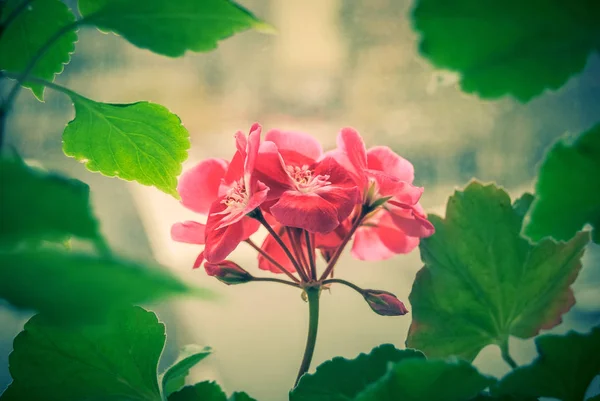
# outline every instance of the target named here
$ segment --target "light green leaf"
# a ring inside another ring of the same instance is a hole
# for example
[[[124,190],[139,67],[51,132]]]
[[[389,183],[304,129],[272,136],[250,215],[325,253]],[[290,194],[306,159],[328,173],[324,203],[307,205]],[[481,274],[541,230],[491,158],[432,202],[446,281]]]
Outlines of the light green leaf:
[[[600,30],[600,2],[584,0],[556,1],[536,0],[532,1],[510,0],[503,1],[455,0],[418,0],[413,13],[414,28],[421,35],[420,50],[435,66],[456,71],[462,75],[460,85],[465,92],[478,94],[484,98],[495,98],[509,94],[522,101],[527,101],[548,89],[558,89],[572,76],[582,71],[589,56],[599,44]]]
[[[409,358],[395,364],[385,376],[367,388],[356,397],[353,401],[467,401],[473,398],[481,391],[495,382],[495,379],[481,375],[475,368],[465,361],[460,360],[454,361],[428,360],[417,358]]]
[[[583,401],[587,389],[595,376],[600,375],[600,327],[596,327],[588,334],[570,332],[565,335],[546,335],[535,338],[536,346],[539,356],[529,365],[520,367],[514,370],[504,377],[493,390],[498,394],[508,394],[517,396],[546,397],[556,398],[565,401]]]
[[[340,357],[335,358],[320,365],[314,374],[305,374],[290,394],[290,401],[338,401],[351,400],[372,383],[384,376],[390,363],[410,358],[425,358],[421,352],[413,350],[399,350],[390,344],[385,344],[373,349],[370,354],[361,354],[356,358],[351,360]]]
[[[91,211],[89,200],[89,187],[81,181],[32,169],[16,158],[0,159],[0,249],[12,247],[23,242],[50,241],[63,242],[71,236],[93,240],[99,240],[98,224]]]
[[[568,240],[588,222],[594,227],[593,236],[593,241],[600,244],[600,235],[598,231],[600,224],[600,170],[600,123],[573,141],[566,137],[558,141],[548,152],[540,170],[538,181],[536,185],[536,200],[532,207],[531,220],[525,228],[525,234],[529,236],[534,240],[539,240],[547,235],[559,240]]]
[[[75,20],[74,16],[63,2],[59,0],[37,0],[30,4],[9,24],[0,37],[0,69],[13,73],[23,73],[30,62],[49,39],[59,31],[72,24]],[[68,30],[54,42],[37,62],[29,75],[52,82],[56,74],[62,73],[63,65],[68,63],[74,50],[77,39],[75,28]],[[0,23],[4,23],[6,19],[24,0],[6,0]],[[43,100],[44,86],[38,83],[25,82],[25,86],[30,88],[39,100]]]
[[[258,19],[244,8],[229,0],[146,0],[142,2],[135,0],[79,0],[79,8],[87,24],[93,24],[103,30],[115,32],[136,46],[167,56],[176,57],[183,55],[188,50],[198,52],[214,50],[217,46],[218,41],[248,29],[268,30],[273,28]]]
[[[113,310],[103,325],[68,327],[55,326],[47,321],[43,315],[36,315],[26,324],[24,330],[14,339],[14,351],[10,354],[9,363],[13,382],[1,397],[0,401],[25,401],[106,400],[122,401],[127,400],[161,401],[157,378],[157,366],[165,341],[165,327],[158,320],[155,314],[138,307]]]
[[[83,162],[90,171],[96,171],[108,176],[116,176],[125,180],[134,180],[142,184],[156,187],[166,193],[178,198],[176,189],[177,177],[182,171],[181,163],[187,158],[187,151],[190,146],[188,131],[183,127],[179,118],[162,106],[147,102],[141,102],[130,104],[112,104],[95,102],[68,91],[75,105],[76,117],[67,126],[63,134],[63,149],[65,154]]]
[[[172,393],[181,389],[185,384],[185,379],[189,373],[190,369],[209,355],[210,355],[212,351],[210,347],[202,347],[195,345],[188,345],[182,349],[177,361],[165,371],[162,380],[163,395],[168,396]]]
[[[84,321],[101,319],[106,312],[126,304],[135,304],[156,301],[179,295],[192,295],[208,298],[211,293],[207,290],[193,289],[172,276],[165,268],[153,267],[144,267],[128,261],[52,250],[0,253],[0,299],[4,299],[16,307],[45,313],[48,317],[60,322]]]
[[[198,383],[192,386],[186,386],[181,390],[172,394],[168,397],[168,401],[227,401],[226,395],[217,383],[205,381],[205,382]]]
[[[561,317],[575,302],[570,286],[581,268],[580,258],[589,239],[588,233],[579,233],[569,242],[557,243],[549,239],[533,245],[519,235],[524,213],[522,199],[513,207],[507,192],[495,186],[472,182],[462,191],[457,191],[448,201],[445,220],[433,215],[429,217],[436,230],[434,235],[421,241],[421,257],[425,265],[417,275],[410,297],[413,315],[406,346],[422,350],[429,357],[444,357],[453,354],[472,361],[482,348],[490,344],[507,345],[509,335],[525,338],[533,337],[542,329],[549,329],[560,323]]]

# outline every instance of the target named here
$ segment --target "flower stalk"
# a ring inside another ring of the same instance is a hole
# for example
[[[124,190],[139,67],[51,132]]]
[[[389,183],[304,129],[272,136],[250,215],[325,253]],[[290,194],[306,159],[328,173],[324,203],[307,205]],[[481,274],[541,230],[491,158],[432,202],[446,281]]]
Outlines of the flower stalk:
[[[320,286],[309,286],[304,288],[307,296],[309,309],[309,324],[307,340],[303,358],[299,370],[294,386],[297,386],[300,379],[309,369],[313,356],[317,338],[319,318],[319,300],[321,291]]]

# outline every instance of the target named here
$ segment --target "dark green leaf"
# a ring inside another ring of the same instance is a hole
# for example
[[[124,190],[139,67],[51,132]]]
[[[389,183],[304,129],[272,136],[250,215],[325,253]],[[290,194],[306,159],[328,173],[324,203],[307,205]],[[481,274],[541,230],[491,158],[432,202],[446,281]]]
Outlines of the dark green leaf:
[[[33,252],[0,253],[0,297],[17,307],[42,312],[59,321],[88,320],[101,318],[103,313],[123,304],[136,304],[160,300],[171,296],[191,294],[208,297],[209,291],[192,289],[171,275],[165,268],[155,267],[147,268],[128,261],[51,250]]]
[[[212,50],[217,47],[218,41],[250,28],[268,30],[270,27],[240,6],[230,0],[146,0],[142,2],[135,0],[79,0],[79,7],[86,23],[95,25],[103,30],[112,31],[120,35],[137,47],[146,48],[156,53],[173,57],[181,56],[188,50],[199,52]]]
[[[65,178],[58,175],[45,173],[28,167],[21,160],[13,159],[0,159],[0,248],[9,248],[24,241],[64,241],[71,236],[95,240],[99,239],[98,224],[91,212],[89,202],[89,187],[84,183],[78,180]]]
[[[475,368],[465,361],[459,360],[454,361],[428,360],[418,358],[404,359],[396,364],[392,368],[386,375],[359,394],[353,401],[468,401],[484,389],[496,381],[492,378],[481,375]]]
[[[503,395],[493,396],[486,393],[482,393],[469,401],[538,401],[538,398],[534,397],[517,397],[510,395]]]
[[[461,84],[463,90],[469,93],[476,93],[485,98],[494,98],[509,94],[522,101],[527,101],[548,89],[558,89],[573,75],[582,71],[590,54],[598,44],[600,32],[600,3],[593,0],[551,1],[543,0],[524,1],[518,0],[507,0],[502,2],[471,0],[419,0],[413,14],[414,26],[421,36],[420,50],[435,66],[456,71],[462,75]]]
[[[138,307],[113,310],[104,325],[69,327],[55,326],[44,319],[44,315],[35,315],[25,326],[24,330],[14,339],[14,350],[9,357],[10,371],[14,381],[1,397],[0,401],[54,401],[77,400],[132,400],[161,401],[157,378],[157,364],[165,342],[165,327],[158,320],[155,314]]]
[[[178,359],[172,366],[167,369],[162,378],[163,394],[168,397],[172,393],[181,389],[185,384],[185,379],[189,373],[189,370],[199,362],[208,356],[212,352],[210,347],[200,347],[196,345],[188,345],[181,351]]]
[[[177,178],[181,171],[181,164],[187,157],[187,151],[190,146],[188,131],[183,127],[179,118],[162,106],[147,102],[141,102],[130,104],[111,104],[94,102],[73,93],[69,93],[75,105],[76,117],[67,126],[63,134],[63,149],[65,154],[83,162],[90,171],[97,171],[108,176],[116,176],[125,180],[134,180],[142,184],[155,186],[162,191],[179,198],[176,190]]]
[[[74,22],[75,18],[66,5],[59,0],[36,0],[24,9],[8,26],[0,38],[0,69],[15,73],[20,73],[24,72],[29,63],[52,36]],[[56,74],[62,73],[63,65],[70,61],[70,55],[74,52],[77,35],[74,28],[68,30],[54,42],[37,62],[29,75],[49,81],[53,81]],[[22,0],[6,0],[0,23],[5,23],[4,19],[24,1]],[[26,82],[24,86],[29,87],[38,99],[43,100],[44,86],[37,83]]]
[[[529,365],[517,368],[504,377],[498,384],[494,392],[500,394],[511,394],[519,396],[546,397],[556,398],[565,401],[582,401],[587,390],[593,378],[600,374],[600,327],[596,327],[588,334],[570,332],[565,335],[546,335],[535,338],[536,346],[539,356]]]
[[[524,212],[522,202],[517,202],[514,209],[507,192],[493,185],[486,186],[472,181],[463,192],[458,191],[448,201],[445,220],[433,215],[430,219],[437,230],[433,236],[422,240],[420,248],[424,267],[417,275],[410,297],[413,317],[406,345],[421,350],[429,357],[459,356],[472,361],[482,348],[490,344],[506,344],[510,335],[529,339],[543,329],[548,329],[560,323],[561,317],[575,302],[570,286],[581,268],[580,258],[589,239],[588,233],[579,233],[568,243],[557,243],[548,239],[534,246],[520,236]]]
[[[179,391],[172,394],[168,397],[168,401],[227,401],[226,395],[217,383],[205,381],[205,382],[198,383],[193,386],[188,386]]]
[[[337,357],[320,365],[314,374],[306,374],[302,377],[297,386],[290,394],[290,401],[336,401],[351,400],[369,385],[382,377],[387,372],[389,364],[411,358],[425,358],[421,352],[413,350],[399,350],[390,344],[384,344],[374,349],[368,354],[360,354],[357,358],[350,360],[341,357]]]
[[[243,392],[235,392],[229,397],[228,401],[256,401],[254,398],[250,397],[247,393]]]
[[[541,167],[536,188],[536,200],[533,204],[530,223],[525,227],[525,233],[534,240],[538,240],[546,236],[551,236],[559,240],[568,240],[588,222],[594,227],[593,239],[596,243],[600,243],[600,236],[597,231],[600,226],[600,171],[600,123],[570,143],[568,138],[561,139],[550,149]]]

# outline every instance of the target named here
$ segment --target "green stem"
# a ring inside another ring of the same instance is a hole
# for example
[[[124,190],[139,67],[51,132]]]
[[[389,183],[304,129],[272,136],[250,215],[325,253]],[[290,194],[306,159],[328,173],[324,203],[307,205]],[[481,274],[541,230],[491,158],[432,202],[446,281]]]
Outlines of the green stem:
[[[299,280],[295,277],[286,269],[279,263],[264,251],[250,239],[248,237],[248,239],[244,241],[246,242],[254,249],[264,257],[271,263],[279,269],[289,277],[296,283],[299,283]]]
[[[309,286],[305,288],[308,300],[309,308],[309,322],[308,335],[304,354],[295,384],[294,386],[296,386],[301,378],[309,369],[312,359],[316,343],[318,329],[319,309],[320,287]]]
[[[317,279],[317,272],[314,254],[313,244],[311,240],[311,235],[308,231],[304,230],[306,244],[309,261],[311,277],[315,282]]]
[[[517,369],[518,365],[510,355],[509,352],[508,338],[507,338],[500,343],[501,355],[503,359],[512,369]]]
[[[332,278],[333,279],[328,279],[323,281],[322,283],[325,284],[339,283],[347,286],[358,292],[358,293],[362,295],[364,294],[364,290],[352,283],[342,279]]]
[[[253,277],[252,281],[255,282],[274,282],[284,284],[295,287],[296,288],[300,288],[300,285],[294,282],[289,281],[275,278],[265,277]]]

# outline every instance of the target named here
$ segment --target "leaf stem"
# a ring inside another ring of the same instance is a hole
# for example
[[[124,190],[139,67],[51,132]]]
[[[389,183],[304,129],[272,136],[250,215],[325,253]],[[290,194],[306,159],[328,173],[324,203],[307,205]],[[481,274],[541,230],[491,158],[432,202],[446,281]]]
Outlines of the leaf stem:
[[[509,351],[509,347],[508,338],[506,338],[499,344],[501,351],[501,355],[503,359],[511,368],[511,369],[515,369],[519,366],[518,365],[510,355]]]
[[[310,286],[305,288],[308,300],[309,310],[309,324],[307,340],[304,354],[294,386],[295,387],[298,383],[300,379],[308,370],[310,366],[314,352],[317,337],[319,316],[319,308],[320,286]]]
[[[264,257],[271,263],[274,265],[289,277],[296,283],[300,282],[295,276],[286,269],[279,263],[264,251],[250,239],[248,237],[248,239],[244,241],[247,243],[260,254]]]
[[[280,279],[268,277],[253,277],[252,281],[255,282],[274,282],[284,284],[295,287],[296,288],[301,288],[299,284],[298,283]]]
[[[302,251],[302,246],[297,240],[302,240],[296,234],[291,227],[285,227],[286,232],[292,246],[292,250],[303,271],[303,276],[306,277],[306,281],[308,281],[309,273],[308,263],[304,254]]]
[[[339,283],[347,286],[358,292],[358,293],[362,295],[364,294],[364,290],[352,283],[342,279],[331,278],[333,279],[328,279],[323,281],[322,283],[325,284]]]
[[[67,95],[72,98],[74,97],[85,100],[89,100],[89,99],[63,86],[56,84],[52,82],[37,78],[31,77],[26,80],[32,82],[37,83]],[[10,73],[6,72],[3,72],[3,75],[8,78],[18,80],[19,74]],[[9,104],[6,101],[5,104]]]

